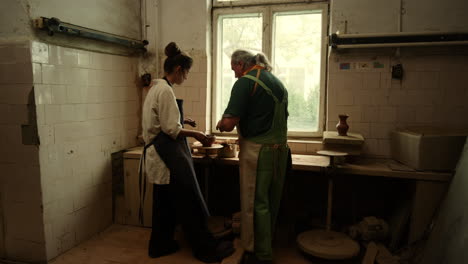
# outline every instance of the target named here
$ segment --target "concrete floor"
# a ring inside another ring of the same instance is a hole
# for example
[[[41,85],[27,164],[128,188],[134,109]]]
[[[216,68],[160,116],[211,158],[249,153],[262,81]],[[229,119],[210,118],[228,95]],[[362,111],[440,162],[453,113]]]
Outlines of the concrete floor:
[[[150,234],[151,229],[125,225],[118,225],[114,224],[103,232],[89,240],[68,251],[48,263],[51,264],[148,264],[204,264],[192,257],[191,250],[181,237],[177,237],[181,245],[181,250],[171,255],[155,259],[152,259],[147,256],[147,244]],[[275,264],[309,264],[322,263],[304,257],[295,246],[275,249]],[[241,249],[236,249],[236,252],[230,257],[223,260],[222,264],[239,264],[243,253]],[[235,240],[236,247],[239,240]],[[326,262],[330,264],[333,262]]]

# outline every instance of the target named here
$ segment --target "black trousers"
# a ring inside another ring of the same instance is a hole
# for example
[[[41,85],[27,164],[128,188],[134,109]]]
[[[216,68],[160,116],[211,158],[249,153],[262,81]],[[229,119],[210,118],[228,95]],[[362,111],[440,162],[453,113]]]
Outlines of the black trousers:
[[[166,185],[153,184],[153,199],[152,228],[149,249],[153,251],[160,251],[165,249],[174,239],[175,228],[177,224],[181,224],[185,236],[194,251],[202,251],[210,249],[214,246],[214,238],[208,230],[206,223],[206,216],[203,211],[191,186],[173,183]]]
[[[163,132],[160,132],[153,141],[152,143],[161,158],[170,171],[170,184],[164,185],[160,185],[154,184],[153,195],[152,230],[151,236],[149,250],[153,252],[164,250],[167,245],[173,243],[174,233],[176,225],[180,223],[184,232],[185,236],[195,253],[200,253],[206,250],[212,250],[215,246],[215,240],[209,231],[207,225],[208,209],[202,196],[196,176],[192,157],[187,142],[185,138],[177,138],[175,140]]]

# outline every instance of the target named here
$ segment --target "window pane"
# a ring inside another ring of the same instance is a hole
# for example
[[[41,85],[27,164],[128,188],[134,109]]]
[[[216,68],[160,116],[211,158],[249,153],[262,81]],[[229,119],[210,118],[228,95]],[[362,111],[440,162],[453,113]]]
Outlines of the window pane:
[[[301,13],[282,12],[284,13],[274,13],[273,32],[273,50],[272,60],[274,64],[274,71],[276,75],[284,84],[288,90],[289,96],[289,101],[288,110],[289,110],[288,127],[288,131],[295,131],[314,132],[319,130],[320,87],[321,65],[321,20],[321,12]]]
[[[227,106],[233,84],[236,80],[234,73],[231,69],[230,58],[231,54],[237,49],[246,49],[256,53],[262,50],[262,18],[261,14],[245,14],[241,15],[233,15],[219,16],[218,33],[219,35],[217,53],[217,76],[216,117],[220,118],[224,110]]]

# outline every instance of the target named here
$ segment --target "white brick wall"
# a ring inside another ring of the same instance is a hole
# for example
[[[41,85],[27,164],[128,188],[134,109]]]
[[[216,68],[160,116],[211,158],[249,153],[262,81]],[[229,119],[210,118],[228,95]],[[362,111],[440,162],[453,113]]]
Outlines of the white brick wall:
[[[44,209],[45,239],[48,260],[67,250],[101,230],[112,222],[112,196],[111,153],[126,148],[135,146],[139,119],[139,108],[138,89],[135,84],[137,77],[137,59],[61,47],[37,42],[32,42],[32,57],[34,64],[34,75],[39,129],[41,162],[41,175]]]
[[[33,72],[40,72],[40,65],[32,65],[29,43],[13,43],[0,46],[0,110],[1,114],[0,121],[0,212],[0,224],[3,228],[0,234],[0,257],[27,262],[38,262],[46,258],[42,211],[42,199],[39,160],[39,151],[36,146],[28,145],[23,145],[21,125],[28,124],[28,99],[33,90]]]
[[[0,244],[6,249],[3,253],[7,259],[34,262],[38,262],[53,258],[103,229],[112,222],[112,200],[111,153],[135,145],[139,119],[139,106],[138,89],[135,84],[137,77],[137,59],[60,47],[38,42],[25,43],[0,46],[0,142],[3,146],[0,150],[0,199],[5,231]],[[22,144],[21,125],[28,124],[31,117],[27,107],[28,99],[34,87],[38,130],[40,142],[39,147]]]
[[[331,53],[328,80],[329,97],[327,99],[328,109],[326,130],[336,130],[335,126],[338,121],[338,114],[347,113],[351,132],[361,133],[365,138],[365,154],[371,156],[390,157],[390,144],[389,133],[396,128],[417,125],[456,126],[468,126],[468,120],[466,116],[468,109],[467,101],[468,97],[468,54],[455,54],[448,48],[443,52],[435,52],[432,56],[430,51],[417,54],[408,52],[397,59],[393,56],[380,56],[378,51],[361,51],[357,50],[344,54]],[[402,81],[391,79],[391,66],[400,62],[404,69],[404,77]],[[358,67],[360,62],[375,62],[381,62],[385,67],[364,69]],[[351,63],[351,70],[340,70],[339,63]]]

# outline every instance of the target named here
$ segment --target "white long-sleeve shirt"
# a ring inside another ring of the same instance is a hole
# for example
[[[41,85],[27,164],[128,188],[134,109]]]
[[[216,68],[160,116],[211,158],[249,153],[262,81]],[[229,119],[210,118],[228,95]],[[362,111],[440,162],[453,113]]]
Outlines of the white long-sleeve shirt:
[[[182,128],[180,121],[180,115],[173,89],[164,79],[153,80],[153,85],[148,92],[143,105],[142,114],[142,133],[145,144],[148,144],[162,131],[174,139],[176,139]],[[146,176],[149,183],[156,184],[169,184],[170,180],[170,173],[168,169],[153,146],[146,149],[146,159],[144,160],[142,169]]]

